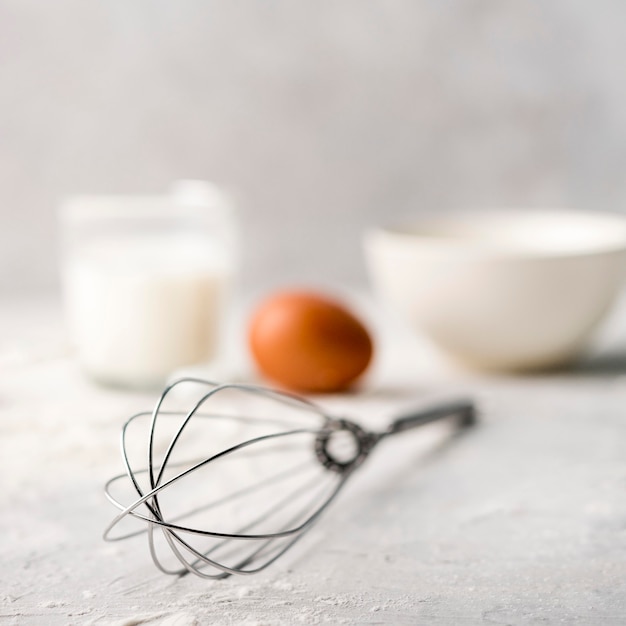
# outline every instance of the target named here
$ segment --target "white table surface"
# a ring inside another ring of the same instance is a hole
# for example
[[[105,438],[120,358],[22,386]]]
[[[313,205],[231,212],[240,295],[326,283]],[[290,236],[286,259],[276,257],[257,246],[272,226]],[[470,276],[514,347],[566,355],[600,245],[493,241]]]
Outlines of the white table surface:
[[[157,394],[115,391],[95,386],[83,377],[66,344],[59,307],[55,300],[23,299],[3,303],[0,319],[0,624],[137,624],[189,626],[195,624],[577,624],[626,624],[626,305],[620,304],[605,327],[592,356],[571,371],[520,377],[467,373],[447,367],[432,351],[370,305],[366,313],[375,329],[379,347],[377,363],[359,393],[316,398],[325,408],[350,415],[370,426],[382,426],[396,411],[429,399],[469,392],[481,406],[480,426],[456,438],[445,425],[434,425],[387,442],[371,456],[308,535],[278,562],[260,574],[217,581],[164,576],[152,564],[144,536],[117,543],[104,543],[100,535],[116,511],[103,497],[103,482],[121,469],[117,435],[124,418],[153,404]]]

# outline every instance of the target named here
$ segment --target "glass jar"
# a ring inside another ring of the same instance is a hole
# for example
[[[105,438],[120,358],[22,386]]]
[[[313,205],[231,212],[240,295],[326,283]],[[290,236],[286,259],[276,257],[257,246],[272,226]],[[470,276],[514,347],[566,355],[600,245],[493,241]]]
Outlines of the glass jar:
[[[62,280],[69,331],[81,365],[95,380],[111,385],[139,388],[159,387],[180,367],[214,363],[223,358],[223,340],[225,317],[230,303],[237,264],[236,225],[232,208],[225,195],[207,183],[190,181],[177,184],[170,196],[98,196],[69,198],[61,208],[62,252]]]

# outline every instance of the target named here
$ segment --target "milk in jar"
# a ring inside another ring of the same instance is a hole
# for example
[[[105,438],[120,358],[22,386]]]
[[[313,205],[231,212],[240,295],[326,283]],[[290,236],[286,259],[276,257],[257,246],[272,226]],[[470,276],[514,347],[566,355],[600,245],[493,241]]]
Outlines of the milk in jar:
[[[62,212],[65,238],[62,274],[69,331],[81,365],[96,380],[109,384],[131,387],[153,387],[162,385],[175,370],[184,366],[209,363],[219,358],[226,311],[230,299],[236,260],[230,224],[216,208],[179,202],[163,197],[139,197],[119,198],[118,197],[74,198],[66,203]]]

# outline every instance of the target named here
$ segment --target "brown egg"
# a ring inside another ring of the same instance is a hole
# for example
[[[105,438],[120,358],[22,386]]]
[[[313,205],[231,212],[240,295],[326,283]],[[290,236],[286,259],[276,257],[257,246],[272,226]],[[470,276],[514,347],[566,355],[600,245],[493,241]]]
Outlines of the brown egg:
[[[373,347],[369,333],[355,316],[338,303],[319,294],[303,291],[285,291],[272,296],[261,303],[251,317],[249,328],[249,345],[257,366],[265,376],[284,387],[297,391],[308,392],[326,392],[342,390],[349,386],[365,371],[372,357]]]

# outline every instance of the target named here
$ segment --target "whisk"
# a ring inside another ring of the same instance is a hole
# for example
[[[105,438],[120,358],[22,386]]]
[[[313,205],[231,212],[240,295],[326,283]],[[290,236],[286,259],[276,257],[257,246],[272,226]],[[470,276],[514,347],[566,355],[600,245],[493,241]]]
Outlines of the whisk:
[[[185,377],[166,387],[152,411],[139,413],[128,419],[121,431],[121,449],[125,472],[107,481],[104,494],[120,511],[104,532],[105,541],[115,541],[147,532],[150,553],[155,564],[163,573],[179,575],[192,573],[204,578],[223,578],[233,574],[251,574],[263,570],[283,554],[309,530],[376,445],[387,437],[443,418],[455,417],[462,428],[475,423],[475,411],[471,400],[455,400],[395,418],[382,432],[370,432],[351,420],[330,415],[310,401],[287,393],[247,384],[221,384]],[[130,522],[141,522],[140,529],[119,529]]]

